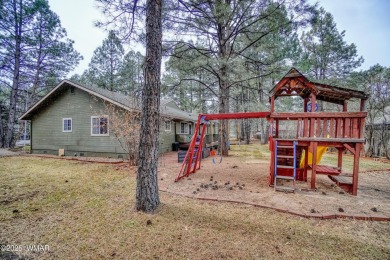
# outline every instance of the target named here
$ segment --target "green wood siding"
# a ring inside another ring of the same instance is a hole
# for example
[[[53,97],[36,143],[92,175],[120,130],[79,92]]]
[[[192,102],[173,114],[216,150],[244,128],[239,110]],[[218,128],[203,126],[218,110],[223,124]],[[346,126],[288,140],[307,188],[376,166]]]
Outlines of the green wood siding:
[[[91,116],[99,116],[104,114],[104,103],[99,99],[79,89],[75,88],[74,93],[70,93],[70,89],[66,89],[50,102],[46,108],[40,110],[32,119],[32,153],[39,153],[58,154],[58,149],[65,149],[65,155],[73,155],[76,153],[79,157],[81,152],[85,156],[108,156],[117,158],[118,154],[127,159],[127,155],[113,134],[109,132],[109,136],[91,136]],[[163,131],[161,135],[163,145],[161,151],[165,152],[170,151],[175,138],[174,133],[174,127],[170,133]],[[63,122],[63,118],[72,118],[72,132],[62,132]]]
[[[165,120],[162,120],[161,124],[160,124],[159,143],[159,153],[163,153],[165,152],[172,151],[172,143],[176,142],[175,141],[175,122],[171,121],[171,129],[170,131],[166,131],[165,128]]]
[[[127,152],[122,149],[120,143],[110,131],[109,136],[91,136],[91,116],[99,116],[104,115],[104,104],[102,100],[78,88],[74,88],[74,93],[70,93],[70,88],[66,88],[52,97],[48,103],[47,107],[40,109],[38,113],[34,115],[31,121],[32,149],[32,153],[37,153],[58,154],[58,149],[64,149],[67,156],[79,155],[88,156],[101,156],[117,158],[118,155],[124,158],[128,158]],[[171,121],[171,131],[165,131],[165,123],[163,119],[160,126],[159,143],[159,152],[162,153],[172,151],[172,145],[175,141],[176,129],[181,124]],[[63,132],[63,118],[72,118],[72,132]]]

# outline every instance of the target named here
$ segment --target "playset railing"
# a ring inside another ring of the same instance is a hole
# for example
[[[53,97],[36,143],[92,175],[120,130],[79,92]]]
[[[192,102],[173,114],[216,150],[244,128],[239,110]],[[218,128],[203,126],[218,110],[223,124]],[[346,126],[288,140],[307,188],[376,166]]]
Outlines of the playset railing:
[[[296,139],[308,139],[315,138],[319,141],[323,139],[364,139],[364,125],[367,112],[313,112],[311,113],[272,113],[270,117],[274,124],[275,132],[278,133],[280,121],[291,120],[297,121],[296,126]]]

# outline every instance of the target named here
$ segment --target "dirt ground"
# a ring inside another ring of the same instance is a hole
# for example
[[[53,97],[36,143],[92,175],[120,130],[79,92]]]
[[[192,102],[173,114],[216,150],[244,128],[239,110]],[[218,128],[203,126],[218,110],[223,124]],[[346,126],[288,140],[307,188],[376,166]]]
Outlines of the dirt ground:
[[[203,160],[201,169],[187,177],[176,182],[174,181],[179,172],[182,163],[177,163],[177,151],[163,155],[159,163],[159,188],[164,191],[199,198],[206,198],[242,202],[307,214],[313,213],[328,214],[368,216],[373,215],[390,217],[390,172],[386,171],[365,172],[359,174],[358,196],[353,196],[345,192],[334,184],[326,175],[317,175],[316,191],[309,190],[310,172],[308,174],[309,182],[297,182],[297,191],[293,193],[275,192],[272,187],[268,186],[267,180],[269,173],[269,161],[262,159],[244,159],[234,155],[222,159],[222,163],[214,164],[210,157]]]
[[[228,157],[224,157],[220,164],[218,157],[215,165],[210,157],[203,160],[201,169],[187,177],[177,182],[174,181],[178,174],[182,164],[177,162],[177,152],[171,152],[163,155],[159,160],[159,188],[163,191],[195,198],[241,202],[306,214],[318,213],[326,215],[339,214],[365,216],[372,215],[390,217],[390,171],[384,171],[360,172],[359,177],[358,196],[353,196],[345,192],[337,186],[325,175],[317,175],[315,192],[309,189],[310,177],[310,171],[308,175],[308,182],[297,182],[297,189],[295,193],[275,192],[268,184],[267,179],[269,175],[269,161],[265,159],[257,159],[251,156],[246,159],[238,156],[233,153]],[[83,160],[94,162],[119,163],[124,161],[106,158],[86,157],[84,158],[64,158]],[[18,154],[0,148],[0,156],[14,156]],[[59,157],[46,155],[44,157]]]

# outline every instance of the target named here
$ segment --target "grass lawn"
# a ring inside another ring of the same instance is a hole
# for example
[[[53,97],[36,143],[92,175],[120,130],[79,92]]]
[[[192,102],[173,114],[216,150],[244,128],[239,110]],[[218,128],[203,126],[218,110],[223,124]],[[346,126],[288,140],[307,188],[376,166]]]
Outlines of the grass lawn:
[[[306,219],[265,209],[236,204],[199,201],[165,193],[159,193],[162,204],[159,211],[152,216],[134,211],[136,180],[134,170],[113,165],[86,163],[62,160],[26,157],[0,158],[0,245],[49,245],[49,251],[37,253],[28,252],[25,248],[20,252],[15,253],[0,251],[0,259],[13,257],[18,254],[39,259],[173,259],[219,259],[223,258],[250,259],[390,259],[390,223],[361,221],[339,219],[335,220],[318,220]]]

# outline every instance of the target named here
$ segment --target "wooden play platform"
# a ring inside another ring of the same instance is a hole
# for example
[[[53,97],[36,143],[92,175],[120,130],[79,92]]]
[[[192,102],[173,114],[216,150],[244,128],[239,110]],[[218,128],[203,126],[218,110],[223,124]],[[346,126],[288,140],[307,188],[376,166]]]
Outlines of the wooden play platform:
[[[201,167],[201,152],[206,126],[209,120],[252,118],[267,118],[270,125],[270,133],[269,142],[271,151],[269,181],[269,185],[273,186],[275,190],[289,190],[295,192],[295,181],[307,181],[307,173],[311,172],[310,188],[315,190],[316,174],[326,174],[339,186],[347,192],[357,196],[359,161],[360,152],[364,143],[364,125],[367,112],[363,112],[365,101],[368,97],[364,92],[337,87],[310,81],[297,70],[293,68],[278,82],[270,92],[270,112],[235,113],[229,114],[199,114],[194,136],[200,136],[201,142],[197,145],[193,137],[176,181],[193,173]],[[303,99],[303,106],[302,111],[292,112],[276,112],[275,103],[278,98],[295,96]],[[320,148],[332,147],[338,150],[338,164],[332,167],[318,164],[321,157],[318,152]],[[345,175],[342,166],[342,157],[346,150],[354,155],[354,162],[352,175]],[[317,112],[318,105],[317,100],[334,104],[335,111],[329,112]],[[360,107],[358,112],[347,112],[347,102],[352,99],[360,99]],[[278,185],[278,181],[291,182],[291,187]],[[285,127],[281,128],[282,123]]]

